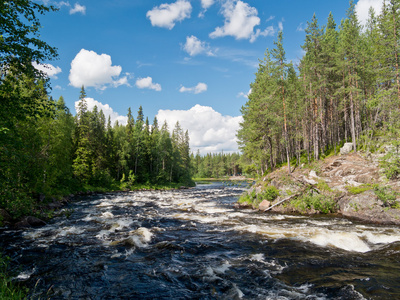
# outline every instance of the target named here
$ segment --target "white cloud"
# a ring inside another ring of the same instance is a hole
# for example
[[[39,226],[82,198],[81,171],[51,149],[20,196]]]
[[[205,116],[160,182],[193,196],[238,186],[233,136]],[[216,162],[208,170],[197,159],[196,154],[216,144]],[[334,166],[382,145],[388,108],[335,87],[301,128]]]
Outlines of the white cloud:
[[[276,29],[272,26],[268,26],[265,30],[261,31],[260,29],[257,29],[255,33],[251,35],[250,40],[251,43],[255,41],[260,35],[263,36],[274,36],[276,32]]]
[[[152,79],[151,77],[147,77],[145,78],[141,78],[137,79],[136,84],[137,87],[141,89],[152,89],[156,91],[161,91],[161,85],[157,83],[153,83]]]
[[[61,73],[62,71],[63,70],[59,67],[58,66],[56,67],[50,64],[37,64],[36,62],[32,62],[32,64],[34,67],[36,69],[43,72],[43,73],[47,74],[47,76],[51,78],[58,79],[57,74]]]
[[[303,23],[301,23],[297,26],[296,31],[300,32],[304,32],[306,28],[305,24]]]
[[[186,38],[186,42],[183,48],[190,56],[194,56],[199,54],[203,54],[203,53],[209,56],[213,56],[215,55],[212,51],[209,45],[205,42],[200,40],[196,37],[192,35],[191,37],[187,36]]]
[[[194,87],[187,88],[183,86],[179,90],[181,93],[186,92],[197,94],[207,91],[207,84],[203,83],[199,83]]]
[[[122,116],[120,115],[111,108],[108,104],[104,104],[95,100],[95,99],[89,97],[85,98],[86,102],[87,102],[88,110],[92,111],[95,106],[97,106],[97,109],[100,113],[100,110],[102,110],[105,116],[106,123],[107,125],[108,119],[110,116],[112,126],[115,126],[114,125],[117,120],[120,125],[126,125],[127,123],[127,116]],[[78,107],[80,100],[79,100],[75,102],[75,109],[78,113],[79,108]]]
[[[159,110],[157,116],[159,124],[163,124],[165,119],[170,129],[173,129],[178,120],[183,129],[188,130],[190,138],[190,143],[191,151],[195,152],[199,149],[201,154],[206,154],[212,152],[238,152],[236,133],[239,128],[239,123],[243,121],[242,117],[223,116],[210,107],[197,104],[189,110]]]
[[[74,7],[70,9],[69,13],[71,14],[80,13],[84,15],[86,14],[86,6],[83,6],[78,3],[75,3]]]
[[[257,33],[254,32],[254,28],[260,24],[260,20],[257,9],[244,2],[240,0],[229,0],[224,3],[222,13],[225,18],[224,27],[217,27],[214,32],[210,33],[210,38],[215,38],[227,36],[232,36],[238,39],[251,39],[253,42],[257,37]]]
[[[201,0],[201,5],[203,9],[199,14],[199,17],[204,17],[205,12],[207,11],[209,7],[210,7],[214,4],[215,0]]]
[[[278,22],[278,27],[280,31],[283,31],[283,22]]]
[[[93,51],[82,49],[75,57],[71,63],[71,67],[69,77],[70,85],[76,87],[80,87],[83,85],[86,87],[94,87],[97,89],[103,90],[110,86],[116,87],[122,85],[129,85],[127,76],[119,78],[122,70],[122,66],[112,66],[111,56],[104,54],[100,55]]]
[[[187,18],[189,18],[192,10],[192,7],[189,1],[185,0],[178,0],[174,3],[168,4],[161,4],[159,7],[155,7],[151,10],[147,12],[146,16],[150,19],[152,26],[164,27],[171,30],[175,25],[176,22],[181,21]]]
[[[213,5],[215,1],[216,0],[201,0],[201,5],[203,9],[207,9]]]
[[[250,94],[251,94],[252,90],[253,89],[250,89],[247,94],[243,92],[241,92],[236,96],[239,97],[243,97],[247,99]]]
[[[382,9],[383,4],[383,0],[359,0],[355,6],[355,9],[358,19],[362,25],[365,25],[368,19],[370,6],[371,8],[372,6],[374,10],[376,15],[380,14]]]

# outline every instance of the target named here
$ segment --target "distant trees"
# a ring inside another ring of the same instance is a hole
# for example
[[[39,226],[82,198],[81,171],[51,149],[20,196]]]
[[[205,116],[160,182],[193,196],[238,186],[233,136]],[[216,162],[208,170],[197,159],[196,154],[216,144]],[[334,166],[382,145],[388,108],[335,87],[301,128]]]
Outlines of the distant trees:
[[[365,28],[361,28],[357,19],[354,4],[351,0],[345,19],[337,26],[331,13],[328,17],[326,26],[321,27],[315,15],[308,24],[303,48],[305,53],[295,71],[293,64],[286,62],[282,45],[283,33],[279,33],[274,49],[266,51],[264,59],[260,61],[247,103],[242,108],[243,122],[238,133],[239,142],[245,158],[249,159],[261,174],[274,169],[278,164],[307,162],[317,159],[329,149],[335,151],[338,145],[346,141],[352,141],[355,152],[361,146],[356,143],[362,137],[371,137],[377,129],[383,130],[396,141],[400,134],[400,90],[399,49],[400,1],[391,0],[384,3],[382,14],[377,17],[371,9],[369,19]]]
[[[144,120],[143,107],[139,107],[136,120],[132,117],[131,109],[128,110],[128,121],[126,126],[117,124],[113,127],[110,120],[106,123],[103,112],[94,107],[92,111],[88,111],[85,98],[86,94],[82,86],[78,110],[75,120],[75,132],[73,138],[74,145],[73,162],[74,176],[81,182],[95,186],[108,186],[114,181],[126,180],[129,176],[132,182],[141,183],[162,184],[176,182],[184,184],[191,184],[189,139],[188,133],[183,132],[178,122],[171,134],[166,123],[159,130],[157,118],[150,126],[148,119]]]
[[[209,153],[203,156],[202,157],[198,151],[196,154],[197,155],[191,154],[191,159],[193,171],[192,172],[194,177],[199,178],[221,178],[225,176],[233,176],[242,175],[243,172],[242,167],[241,155],[238,153],[231,153],[227,154],[222,152],[213,154]]]

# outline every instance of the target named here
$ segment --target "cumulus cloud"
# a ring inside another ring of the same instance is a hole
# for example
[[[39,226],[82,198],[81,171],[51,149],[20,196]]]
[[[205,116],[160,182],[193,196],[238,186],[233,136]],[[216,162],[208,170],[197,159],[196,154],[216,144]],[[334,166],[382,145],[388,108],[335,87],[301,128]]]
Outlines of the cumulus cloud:
[[[175,25],[176,22],[181,21],[187,18],[189,18],[192,10],[192,7],[189,1],[185,0],[179,0],[174,3],[168,4],[162,4],[158,7],[154,7],[152,10],[148,11],[146,15],[150,20],[152,26],[163,27],[171,30]]]
[[[224,116],[210,107],[197,104],[189,110],[159,110],[157,116],[160,125],[166,121],[170,129],[173,129],[178,120],[181,126],[181,127],[189,132],[191,150],[196,153],[198,149],[202,155],[212,152],[238,152],[236,133],[239,128],[239,123],[244,121],[241,116],[236,117],[228,116]]]
[[[151,89],[156,91],[160,91],[162,90],[161,85],[157,83],[153,83],[152,79],[151,77],[148,77],[144,78],[138,78],[136,82],[136,86],[141,89]]]
[[[209,7],[210,7],[214,4],[215,0],[201,0],[201,5],[203,9],[199,14],[199,17],[204,17],[205,12],[207,11]]]
[[[190,56],[195,56],[201,54],[205,54],[208,56],[213,56],[215,55],[211,49],[208,43],[205,42],[200,40],[196,37],[192,35],[191,37],[187,36],[186,38],[186,42],[183,48]]]
[[[93,51],[82,49],[75,57],[71,63],[71,67],[69,77],[70,85],[76,87],[80,87],[83,85],[86,87],[94,87],[97,89],[103,90],[110,86],[117,87],[121,85],[129,85],[128,80],[128,75],[120,78],[122,67],[120,66],[112,66],[111,56],[104,54],[100,55]]]
[[[207,84],[203,83],[198,83],[195,87],[191,87],[189,88],[182,86],[179,91],[182,92],[180,93],[187,92],[197,94],[207,91]]]
[[[36,69],[46,74],[47,74],[47,76],[51,78],[58,79],[57,74],[61,73],[62,71],[63,70],[59,67],[58,66],[56,67],[50,64],[37,64],[36,62],[32,62],[32,64],[34,67]]]
[[[112,126],[114,126],[114,125],[117,120],[120,125],[126,125],[127,123],[127,116],[122,116],[120,115],[111,108],[108,104],[104,104],[95,100],[95,99],[89,97],[85,98],[86,102],[87,102],[88,110],[92,111],[95,106],[97,106],[97,109],[100,113],[100,110],[102,110],[105,116],[106,122],[108,122],[108,118],[110,117]],[[78,113],[79,107],[79,102],[82,100],[79,100],[75,102],[75,109]]]
[[[74,7],[71,8],[69,12],[71,14],[81,13],[81,14],[85,15],[86,13],[86,7],[79,4],[80,3],[75,3]]]
[[[383,4],[383,0],[359,0],[355,6],[355,10],[360,23],[365,26],[368,19],[370,6],[374,9],[376,15],[380,14],[382,9]]]
[[[225,19],[224,26],[216,28],[210,35],[211,38],[215,38],[227,36],[232,36],[238,39],[249,39],[253,42],[262,31],[254,32],[254,28],[260,24],[260,20],[257,9],[242,1],[232,0],[228,0],[223,6],[222,13]]]

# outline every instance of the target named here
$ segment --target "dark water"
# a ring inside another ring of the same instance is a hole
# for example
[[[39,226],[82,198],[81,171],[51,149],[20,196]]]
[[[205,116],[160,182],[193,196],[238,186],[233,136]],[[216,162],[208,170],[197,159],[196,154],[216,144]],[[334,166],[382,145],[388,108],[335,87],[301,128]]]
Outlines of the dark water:
[[[20,274],[14,280],[23,281],[29,287],[31,299],[249,299],[400,299],[400,229],[396,227],[364,225],[340,218],[285,216],[258,213],[250,210],[235,210],[232,205],[243,191],[241,187],[228,187],[221,184],[199,186],[191,190],[155,192],[140,192],[89,197],[69,205],[64,216],[58,217],[45,227],[18,232],[6,229],[0,230],[0,247],[21,266]]]

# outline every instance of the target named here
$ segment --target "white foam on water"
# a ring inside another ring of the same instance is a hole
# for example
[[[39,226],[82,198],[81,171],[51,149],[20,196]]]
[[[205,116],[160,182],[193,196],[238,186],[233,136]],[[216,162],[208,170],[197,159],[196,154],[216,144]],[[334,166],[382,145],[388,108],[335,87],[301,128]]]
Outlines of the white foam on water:
[[[117,219],[116,222],[119,226],[118,230],[119,229],[127,228],[133,223],[134,223],[133,219],[127,218],[120,218],[122,219]]]
[[[82,228],[79,228],[75,226],[71,226],[73,227],[66,227],[62,228],[60,232],[56,235],[59,236],[76,235],[82,234],[82,233],[86,231]]]
[[[254,254],[250,256],[250,260],[255,261],[261,262],[265,262],[265,258],[264,254],[260,253],[258,254]]]
[[[148,228],[142,227],[134,231],[134,233],[140,236],[144,242],[150,242],[152,237],[153,237],[153,234]]]
[[[224,274],[231,266],[229,262],[227,261],[226,260],[223,264],[217,267],[214,267],[212,268],[216,274]]]
[[[110,212],[107,211],[107,212],[102,213],[101,217],[104,218],[109,219],[114,218],[114,215]]]
[[[400,241],[400,234],[385,234],[370,232],[366,231],[361,235],[367,239],[369,243],[376,244],[389,244]]]
[[[101,202],[101,203],[96,206],[98,207],[110,207],[114,206],[114,202],[106,201],[105,201]]]
[[[110,231],[106,230],[101,230],[101,232],[100,230],[96,236],[96,238],[100,239],[101,240],[105,240],[105,239],[110,233]]]
[[[183,213],[179,214],[175,214],[171,217],[182,220],[196,221],[202,223],[206,223],[210,224],[215,223],[221,223],[229,218],[230,217],[225,215],[223,216],[210,216],[198,214],[190,214]]]
[[[29,279],[32,275],[33,274],[35,273],[36,269],[36,268],[35,266],[32,270],[28,270],[20,273],[19,275],[15,277],[15,279],[24,280],[25,280]]]
[[[342,249],[348,251],[365,253],[372,250],[367,243],[362,240],[357,233],[351,232],[335,231],[331,231],[324,229],[326,230],[321,230],[316,232],[309,240],[311,242],[319,246],[324,247],[331,246]]]
[[[361,234],[356,231],[348,231],[349,227],[342,230],[330,230],[326,228],[322,228],[319,226],[288,226],[288,224],[273,225],[267,224],[258,225],[252,224],[250,225],[242,225],[234,226],[232,230],[243,232],[247,232],[259,234],[273,239],[290,238],[288,239],[299,240],[305,242],[310,242],[322,247],[336,247],[348,251],[365,253],[372,250],[366,241],[363,240],[362,232]],[[381,236],[380,241],[384,240],[385,237]],[[390,240],[400,240],[396,238]],[[387,242],[391,242],[388,237]],[[370,235],[371,240],[374,236]],[[374,237],[378,240],[379,236]]]

